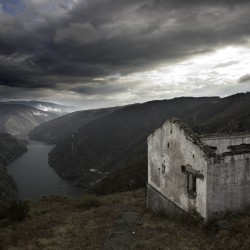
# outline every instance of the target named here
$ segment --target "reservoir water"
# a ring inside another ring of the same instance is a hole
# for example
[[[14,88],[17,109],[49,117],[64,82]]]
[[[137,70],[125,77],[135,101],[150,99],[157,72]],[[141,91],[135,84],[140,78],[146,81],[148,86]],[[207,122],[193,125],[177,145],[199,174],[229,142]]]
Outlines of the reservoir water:
[[[20,199],[29,199],[36,200],[44,196],[53,195],[74,196],[76,197],[82,195],[82,189],[73,185],[72,183],[64,180],[49,166],[48,161],[48,153],[53,149],[54,145],[48,145],[42,142],[33,141],[29,141],[29,144],[27,145],[28,151],[22,155],[17,159],[10,164],[7,168],[8,172],[14,179],[17,184]]]

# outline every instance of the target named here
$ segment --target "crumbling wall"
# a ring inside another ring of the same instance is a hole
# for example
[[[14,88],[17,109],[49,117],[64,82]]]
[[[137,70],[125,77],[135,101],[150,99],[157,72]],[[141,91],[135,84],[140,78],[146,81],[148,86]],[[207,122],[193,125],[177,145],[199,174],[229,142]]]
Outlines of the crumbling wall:
[[[171,120],[166,122],[148,138],[148,183],[147,187],[148,193],[147,202],[147,206],[156,211],[161,209],[168,212],[176,211],[176,215],[180,212],[180,208],[186,211],[194,210],[206,219],[211,217],[216,214],[224,213],[228,211],[235,212],[250,207],[250,134],[218,135],[212,135],[200,138],[191,131],[187,126],[176,120]],[[195,187],[195,192],[190,192],[190,182],[192,187]]]
[[[202,217],[206,218],[206,181],[207,161],[207,157],[201,147],[195,143],[190,135],[189,136],[178,122],[171,121],[167,121],[148,138],[148,184],[159,192],[169,200],[186,211],[194,210],[199,213]],[[187,176],[183,171],[182,167],[187,165],[191,166],[193,170],[201,173],[204,179],[196,178],[196,196],[192,197],[188,194],[187,187]],[[149,207],[155,204],[148,204]]]
[[[202,137],[201,140],[204,143],[213,147],[216,147],[217,149],[215,152],[216,154],[220,154],[232,151],[228,147],[236,145],[246,144],[250,144],[250,135],[248,134],[241,134],[237,135],[214,135]]]
[[[211,158],[207,173],[207,203],[208,215],[210,216],[218,213],[230,211],[234,212],[245,209],[250,206],[250,153],[239,152],[237,153],[229,153]]]

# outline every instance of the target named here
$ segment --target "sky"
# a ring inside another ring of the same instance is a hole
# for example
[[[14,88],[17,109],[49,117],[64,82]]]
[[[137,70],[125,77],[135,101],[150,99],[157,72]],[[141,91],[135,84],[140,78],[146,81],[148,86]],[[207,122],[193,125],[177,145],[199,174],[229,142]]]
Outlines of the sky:
[[[0,100],[33,100],[50,101],[65,104],[78,106],[84,109],[114,106],[148,101],[158,99],[167,99],[183,96],[227,96],[235,93],[250,91],[250,0],[109,0],[0,0]]]

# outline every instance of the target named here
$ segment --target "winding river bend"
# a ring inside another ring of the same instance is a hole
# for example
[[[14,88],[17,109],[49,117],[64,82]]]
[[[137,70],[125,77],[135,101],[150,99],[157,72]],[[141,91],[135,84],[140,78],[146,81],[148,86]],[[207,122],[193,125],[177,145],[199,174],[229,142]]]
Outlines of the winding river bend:
[[[42,142],[33,141],[29,141],[29,144],[27,145],[28,151],[21,156],[10,164],[7,168],[8,172],[14,179],[17,184],[19,192],[19,197],[22,199],[29,199],[36,200],[42,197],[42,196],[55,195],[72,196],[76,197],[82,195],[82,190],[74,185],[70,182],[64,180],[59,176],[56,173],[48,164],[48,154],[54,146],[52,145],[48,145]]]

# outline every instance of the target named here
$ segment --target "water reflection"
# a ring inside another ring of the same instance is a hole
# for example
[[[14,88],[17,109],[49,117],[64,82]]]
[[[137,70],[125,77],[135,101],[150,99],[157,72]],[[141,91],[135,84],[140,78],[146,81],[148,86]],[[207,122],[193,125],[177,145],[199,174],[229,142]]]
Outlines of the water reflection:
[[[82,192],[81,188],[75,186],[70,182],[66,181],[59,177],[56,173],[48,164],[48,153],[53,149],[54,145],[48,145],[42,142],[30,141],[28,145],[28,151],[13,162],[8,166],[8,172],[15,180],[17,184],[19,192],[20,199],[33,199],[33,200],[41,198],[42,196],[53,195],[76,196],[80,196]]]

